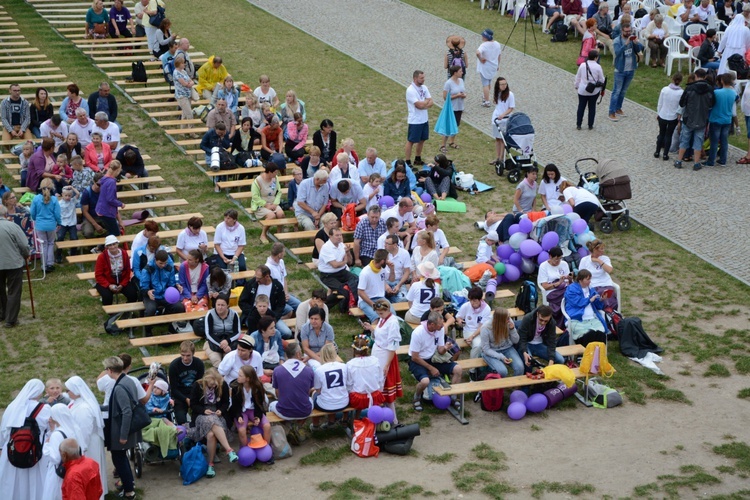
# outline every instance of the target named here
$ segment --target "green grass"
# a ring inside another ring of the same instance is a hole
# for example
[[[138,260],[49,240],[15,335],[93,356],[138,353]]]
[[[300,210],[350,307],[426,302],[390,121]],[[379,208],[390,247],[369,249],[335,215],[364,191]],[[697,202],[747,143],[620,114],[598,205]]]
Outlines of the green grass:
[[[411,485],[405,481],[399,481],[388,485],[378,490],[378,498],[398,500],[410,500],[414,496],[423,494],[424,488],[418,485]]]
[[[358,478],[351,478],[339,483],[328,481],[318,484],[318,489],[327,493],[331,492],[328,497],[329,500],[351,500],[361,498],[357,493],[368,494],[373,494],[376,490],[375,486]]]
[[[584,484],[577,482],[567,482],[563,483],[559,482],[554,482],[545,481],[532,484],[532,496],[535,498],[542,498],[545,493],[561,493],[575,496],[579,496],[586,493],[592,493],[595,491],[595,487],[590,484]]]
[[[741,399],[750,399],[750,388],[745,388],[738,391],[737,397]]]
[[[714,452],[727,458],[736,460],[735,466],[738,471],[745,473],[750,473],[750,446],[743,442],[732,442],[713,447]]]
[[[731,374],[727,368],[723,364],[719,363],[714,363],[709,365],[708,369],[704,372],[703,377],[717,377],[726,378],[731,376]]]
[[[431,454],[425,456],[424,459],[429,462],[436,463],[440,463],[442,464],[450,462],[456,457],[456,453],[447,452],[439,455]]]
[[[340,447],[336,448],[325,446],[318,449],[301,458],[299,463],[304,466],[317,465],[329,466],[340,462],[344,458],[350,455],[351,451],[349,445],[341,445]]]

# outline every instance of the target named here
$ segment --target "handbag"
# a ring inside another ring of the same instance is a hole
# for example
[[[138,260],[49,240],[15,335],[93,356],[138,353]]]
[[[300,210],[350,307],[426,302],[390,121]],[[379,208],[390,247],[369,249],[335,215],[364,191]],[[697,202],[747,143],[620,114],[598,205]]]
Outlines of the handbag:
[[[66,474],[66,469],[63,462],[62,461],[56,465],[55,468],[55,472],[57,476],[64,479]],[[63,439],[67,439],[67,435],[62,431],[58,430],[63,437]],[[80,447],[79,450],[80,452]]]
[[[157,5],[156,12],[157,13],[149,17],[149,24],[157,28],[159,28],[161,24],[165,17],[165,8]]]
[[[129,435],[138,432],[144,428],[151,424],[151,419],[144,405],[138,401],[135,400],[130,392],[126,391],[132,404],[132,416],[130,424]],[[114,394],[114,387],[113,392]]]
[[[95,23],[94,26],[94,30],[93,30],[95,34],[103,35],[107,33],[107,24],[105,23]]]

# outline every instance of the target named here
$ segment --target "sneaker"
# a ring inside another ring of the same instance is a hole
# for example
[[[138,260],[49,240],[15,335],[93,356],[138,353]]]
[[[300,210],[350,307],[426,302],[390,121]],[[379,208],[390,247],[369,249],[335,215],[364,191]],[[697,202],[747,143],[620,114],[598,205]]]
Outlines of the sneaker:
[[[100,249],[97,247],[95,247],[91,249],[90,253],[95,254],[96,254],[100,253]]]
[[[682,169],[683,168],[681,160],[676,160],[674,163],[674,167],[680,169]]]
[[[483,101],[481,105],[483,107],[487,108],[491,107],[491,102],[489,101]]]
[[[238,461],[238,457],[237,453],[232,450],[228,452],[228,458],[230,463],[234,463]]]
[[[156,197],[154,195],[150,194],[144,196],[144,199],[148,201],[152,201],[156,199]]]
[[[543,32],[543,34],[549,34],[551,33],[549,29],[544,29]]]
[[[616,111],[616,115],[623,117],[625,117],[627,116],[622,109]]]
[[[619,120],[616,114],[609,114],[608,117],[610,120],[615,122],[619,121]]]
[[[424,163],[421,158],[422,157],[416,157],[413,164],[415,165],[413,166],[423,166],[424,164]]]
[[[726,164],[721,163],[717,163],[717,165],[715,166],[720,167],[726,167]]]
[[[577,128],[577,130],[582,130],[581,126],[579,125],[575,128]]]
[[[216,475],[216,473],[214,467],[211,465],[209,465],[206,473],[206,477],[211,478],[215,477]]]
[[[214,192],[216,193],[220,193],[220,189],[218,185],[216,184],[214,188]]]
[[[692,170],[697,171],[702,169],[702,165],[699,163],[695,163]]]
[[[309,426],[310,432],[317,432],[321,430],[322,430],[323,426],[316,426],[315,424],[311,423]]]

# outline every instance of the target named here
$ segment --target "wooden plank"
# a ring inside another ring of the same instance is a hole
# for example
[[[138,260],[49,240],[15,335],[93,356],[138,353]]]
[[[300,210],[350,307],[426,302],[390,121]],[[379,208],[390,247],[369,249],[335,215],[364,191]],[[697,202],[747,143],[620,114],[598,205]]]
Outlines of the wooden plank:
[[[203,122],[202,120],[195,118],[197,119],[185,120],[173,120],[157,121],[157,124],[162,127],[181,125],[185,125],[202,124]]]
[[[251,191],[244,191],[231,193],[228,195],[234,200],[239,200],[248,199],[252,197]],[[285,197],[288,193],[288,188],[281,188],[282,197]]]
[[[135,190],[120,191],[117,194],[118,199],[123,200],[138,198],[148,195],[156,195],[171,194],[177,191],[172,187],[163,187],[161,188],[155,188]]]
[[[155,362],[168,366],[170,362],[180,356],[179,352],[175,354],[169,354],[157,356],[143,357],[142,360],[144,365],[148,366]],[[207,355],[203,349],[196,349],[195,353],[192,355],[196,358],[204,361],[208,359]],[[274,415],[276,414],[269,413],[269,415]]]
[[[0,61],[23,61],[41,59],[47,59],[47,56],[43,54],[27,54],[23,55],[0,55]],[[51,60],[49,63],[51,64]]]
[[[451,396],[495,389],[507,389],[548,383],[557,381],[554,379],[531,379],[523,375],[497,379],[493,379],[486,381],[480,381],[457,384],[455,384],[448,388],[444,387],[436,387],[435,389],[439,394]],[[572,370],[576,378],[581,378],[584,376],[577,367]]]
[[[154,176],[152,177],[139,177],[126,179],[124,178],[117,182],[117,186],[127,186],[144,184],[149,183],[160,183],[165,181],[161,176]]]
[[[75,264],[83,264],[94,263],[97,259],[98,254],[85,253],[80,255],[69,255],[66,259],[68,263]],[[173,247],[169,247],[167,251],[171,254],[175,254],[175,250]],[[213,247],[213,241],[208,241],[208,247],[211,248]],[[94,288],[92,296],[97,297],[96,291]]]
[[[156,336],[141,338],[136,338],[130,339],[131,346],[140,347],[144,347],[162,345],[182,342],[186,340],[195,341],[201,340],[201,337],[196,336],[193,332],[188,332],[186,333],[180,333]]]
[[[189,321],[200,318],[205,317],[206,313],[205,311],[194,311],[192,312],[174,314],[169,314],[124,320],[118,320],[116,323],[119,329],[134,328],[145,326],[152,326],[174,322]],[[239,306],[233,306],[232,309],[239,313],[241,312]]]
[[[90,239],[69,240],[57,241],[56,244],[58,248],[63,249],[89,247],[103,245],[105,238],[88,238]],[[173,230],[158,231],[158,236],[163,239],[172,238],[176,238],[185,229],[175,229]],[[134,234],[127,234],[118,237],[121,243],[129,243],[133,241],[136,235]],[[215,232],[215,227],[211,226],[201,227],[207,234]]]

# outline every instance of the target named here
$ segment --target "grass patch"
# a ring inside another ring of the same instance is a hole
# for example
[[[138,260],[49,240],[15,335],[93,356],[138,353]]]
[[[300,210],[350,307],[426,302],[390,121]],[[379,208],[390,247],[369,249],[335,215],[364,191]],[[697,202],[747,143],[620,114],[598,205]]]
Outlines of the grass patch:
[[[633,490],[633,496],[637,497],[646,497],[658,491],[659,491],[659,484],[655,483],[650,483],[643,485],[636,486]]]
[[[481,443],[472,449],[476,456],[480,460],[485,460],[493,462],[505,462],[507,458],[504,452],[495,450],[489,445],[485,443]]]
[[[491,481],[484,486],[481,491],[486,495],[493,499],[500,500],[506,497],[504,496],[506,495],[515,493],[519,490],[506,482]]]
[[[663,389],[655,392],[651,394],[651,398],[675,402],[683,403],[692,406],[693,403],[686,396],[682,391],[675,389]]]
[[[378,490],[378,494],[382,495],[380,498],[407,500],[411,499],[413,495],[423,494],[424,488],[418,485],[411,485],[405,481],[398,481],[382,488]]]
[[[739,374],[745,375],[750,374],[750,356],[737,356],[735,359],[735,368]]]
[[[349,445],[343,445],[337,448],[333,448],[326,446],[319,449],[301,458],[299,463],[304,466],[317,465],[332,465],[339,462],[351,452]]]
[[[750,489],[742,490],[728,494],[715,495],[709,498],[709,500],[745,500],[750,499]]]
[[[735,465],[738,471],[745,473],[750,472],[750,446],[743,442],[733,442],[713,447],[714,453],[736,460]]]
[[[660,484],[662,490],[670,498],[680,498],[685,496],[680,494],[680,490],[687,488],[693,491],[697,491],[700,486],[705,486],[718,484],[722,481],[718,478],[705,472],[700,466],[694,465],[686,465],[680,467],[680,472],[684,475],[661,475],[656,478],[663,483]]]
[[[719,363],[714,363],[709,365],[708,369],[704,372],[703,377],[721,377],[726,378],[731,376],[729,371],[723,364]]]
[[[356,493],[373,494],[376,490],[375,486],[358,478],[351,478],[339,483],[328,481],[318,484],[318,489],[325,492],[332,492],[328,497],[329,500],[352,500],[362,498]]]
[[[546,493],[564,493],[575,496],[579,496],[585,493],[592,493],[595,491],[595,487],[590,484],[585,484],[578,482],[565,482],[567,483],[543,481],[543,482],[531,484],[533,498],[541,498]]]
[[[737,397],[741,399],[750,399],[750,388],[745,388],[738,391]]]
[[[439,455],[431,454],[425,456],[424,459],[429,462],[436,463],[447,463],[451,461],[456,457],[455,453],[448,452]]]
[[[726,474],[733,475],[736,473],[736,469],[734,467],[723,465],[719,466],[717,466],[716,469],[718,472]]]
[[[541,431],[542,429],[542,428],[535,424],[532,424],[530,428],[531,431]]]
[[[472,449],[477,460],[465,463],[452,473],[454,484],[459,491],[468,492],[480,487],[482,492],[495,498],[501,498],[505,494],[511,493],[506,489],[513,487],[503,482],[497,482],[496,472],[509,469],[506,464],[507,458],[503,452],[496,450],[486,443],[481,443]]]

